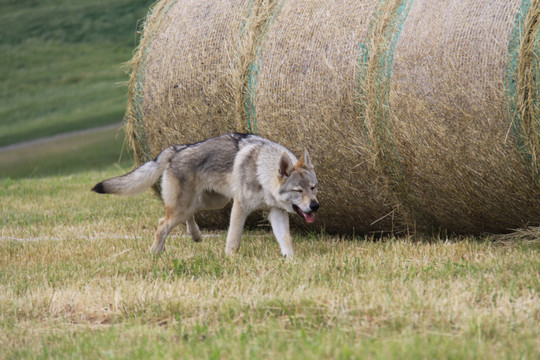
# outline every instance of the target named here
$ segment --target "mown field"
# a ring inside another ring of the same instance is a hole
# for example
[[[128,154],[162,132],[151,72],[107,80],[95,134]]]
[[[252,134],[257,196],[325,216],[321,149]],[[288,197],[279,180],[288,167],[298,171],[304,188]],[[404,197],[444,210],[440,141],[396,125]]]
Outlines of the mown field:
[[[69,0],[0,0],[0,92],[0,146],[43,137],[65,132],[121,122],[125,108],[128,76],[123,69],[123,64],[129,60],[137,43],[137,30],[139,19],[143,19],[154,0],[89,0],[85,1]]]
[[[172,358],[231,359],[245,358],[410,359],[534,359],[540,357],[540,241],[525,237],[506,240],[494,238],[434,238],[390,237],[379,239],[367,237],[345,238],[315,232],[295,234],[296,257],[290,262],[280,258],[278,245],[267,228],[247,231],[237,257],[224,256],[225,231],[207,231],[202,243],[192,243],[181,226],[168,241],[165,254],[157,259],[148,253],[157,221],[162,211],[160,203],[150,192],[137,197],[125,198],[98,195],[88,191],[97,181],[129,170],[129,166],[114,165],[109,168],[48,177],[0,180],[0,358],[96,358],[135,359]]]
[[[101,196],[89,191],[101,179],[129,171],[132,165],[120,131],[109,129],[0,153],[0,359],[186,359],[352,359],[540,359],[540,241],[533,231],[512,237],[457,238],[453,237],[343,237],[316,232],[295,234],[295,258],[289,262],[280,257],[279,247],[268,227],[246,231],[238,256],[224,256],[226,231],[205,231],[203,243],[192,243],[181,226],[168,239],[166,252],[158,258],[148,254],[155,228],[162,211],[161,204],[150,192],[133,198]],[[0,0],[0,146],[70,131],[117,123],[123,118],[127,88],[120,84],[128,79],[120,65],[130,59],[136,40],[137,19],[141,19],[152,1],[135,0]]]

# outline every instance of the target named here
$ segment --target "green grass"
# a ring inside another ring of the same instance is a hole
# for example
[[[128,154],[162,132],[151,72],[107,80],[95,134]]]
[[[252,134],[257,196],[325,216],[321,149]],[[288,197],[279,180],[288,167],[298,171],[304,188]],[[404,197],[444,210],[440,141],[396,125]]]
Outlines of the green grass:
[[[144,17],[152,0],[100,0],[78,1],[73,0],[27,1],[0,0],[1,11],[0,16],[0,116],[0,146],[70,131],[89,128],[122,121],[125,109],[128,77],[122,69],[122,65],[131,58],[131,54],[137,43],[136,33],[138,21]]]
[[[291,261],[281,259],[277,242],[267,230],[247,231],[238,255],[231,258],[224,255],[225,231],[205,231],[203,243],[195,243],[186,237],[185,228],[179,227],[168,240],[166,253],[156,260],[148,253],[157,221],[163,211],[159,200],[149,193],[127,198],[99,195],[88,191],[95,183],[107,177],[121,174],[130,169],[118,165],[105,169],[51,177],[0,180],[0,358],[117,358],[142,359],[165,358],[230,359],[279,358],[454,359],[531,359],[540,357],[540,240],[495,241],[487,238],[442,239],[401,237],[348,239],[317,233],[295,235],[295,258]]]
[[[70,174],[91,169],[102,169],[117,163],[124,167],[128,167],[133,164],[128,149],[124,148],[124,132],[117,129],[103,129],[84,134],[76,135],[7,151],[0,151],[0,178],[15,178],[38,177],[62,174]]]

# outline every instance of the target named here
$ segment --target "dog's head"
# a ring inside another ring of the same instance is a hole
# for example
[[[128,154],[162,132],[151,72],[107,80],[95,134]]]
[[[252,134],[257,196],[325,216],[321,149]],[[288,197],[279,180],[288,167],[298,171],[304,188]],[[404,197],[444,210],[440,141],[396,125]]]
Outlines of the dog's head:
[[[307,223],[312,223],[315,218],[315,213],[319,207],[319,204],[316,197],[318,183],[311,160],[306,149],[303,154],[296,164],[293,163],[287,153],[283,153],[280,160],[278,171],[278,175],[280,186],[278,198],[284,208],[290,212],[295,212],[303,218]]]

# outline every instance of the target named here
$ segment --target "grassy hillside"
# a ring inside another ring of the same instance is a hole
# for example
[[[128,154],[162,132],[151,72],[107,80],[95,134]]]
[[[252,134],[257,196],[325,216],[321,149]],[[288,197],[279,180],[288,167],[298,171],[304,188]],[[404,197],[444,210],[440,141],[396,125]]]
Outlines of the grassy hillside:
[[[143,18],[153,0],[0,0],[0,89],[0,146],[68,131],[89,128],[106,124],[118,123],[122,120],[125,108],[127,88],[124,84],[128,78],[121,65],[130,59],[133,50],[137,43],[136,33],[138,20]]]
[[[344,239],[322,234],[297,234],[294,239],[296,258],[288,262],[281,258],[278,245],[269,231],[245,232],[239,255],[231,258],[224,255],[225,233],[204,231],[205,236],[202,243],[192,242],[181,227],[168,239],[166,253],[156,260],[148,253],[157,221],[163,211],[160,201],[150,193],[126,198],[93,194],[88,190],[96,182],[127,170],[112,167],[104,170],[38,179],[0,180],[0,357],[8,359],[54,358],[59,359],[270,359],[536,359],[540,357],[540,244],[538,240],[494,241],[474,238],[424,239],[388,237],[375,242],[369,238]]]
[[[70,174],[91,169],[103,169],[115,163],[124,167],[130,167],[133,163],[131,159],[129,149],[124,146],[124,132],[114,127],[66,137],[62,137],[49,141],[10,150],[0,151],[0,178],[7,178],[16,179],[30,177],[38,177],[63,174]]]

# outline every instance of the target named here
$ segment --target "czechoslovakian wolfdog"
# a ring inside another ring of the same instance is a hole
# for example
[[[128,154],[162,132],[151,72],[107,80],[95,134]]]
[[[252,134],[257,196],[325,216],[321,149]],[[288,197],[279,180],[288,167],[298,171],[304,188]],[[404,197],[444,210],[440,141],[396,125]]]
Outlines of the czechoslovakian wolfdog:
[[[288,257],[293,255],[292,239],[290,234],[288,212],[296,212],[308,223],[313,222],[319,205],[316,196],[318,182],[307,149],[298,160],[286,147],[256,135],[231,133],[189,145],[180,145],[168,147],[155,158],[127,174],[102,181],[93,187],[93,191],[104,194],[131,195],[137,194],[151,187],[162,176],[162,198],[165,209],[165,216],[159,220],[154,242],[150,251],[158,254],[164,250],[166,238],[172,228],[182,222],[186,222],[188,232],[194,241],[201,241],[202,236],[193,214],[199,210],[219,209],[225,206],[229,200],[233,199],[230,221],[226,243],[226,254],[233,254],[238,250],[245,221],[250,212],[260,209],[269,209],[269,219],[275,236],[280,245],[282,254]]]

